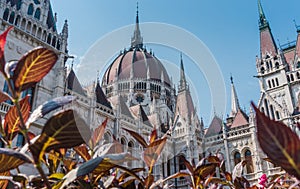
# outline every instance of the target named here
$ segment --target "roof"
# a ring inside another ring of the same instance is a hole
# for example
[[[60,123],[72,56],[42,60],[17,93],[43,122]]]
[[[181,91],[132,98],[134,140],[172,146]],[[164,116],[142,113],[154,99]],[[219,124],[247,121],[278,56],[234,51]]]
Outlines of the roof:
[[[186,119],[186,121],[192,121],[190,120],[195,111],[194,106],[191,95],[188,89],[183,91],[179,92],[177,96],[176,106],[176,110],[175,115],[181,115],[182,118]]]
[[[214,117],[209,127],[206,131],[205,133],[205,137],[208,137],[222,133],[223,122],[222,121],[219,117],[215,116]]]
[[[141,115],[141,119],[143,123],[148,125],[151,126],[151,122],[150,124],[148,117],[145,112],[143,108],[140,104],[132,106],[129,108],[133,116],[137,119],[139,119],[140,118],[139,115],[140,117]]]
[[[67,89],[71,90],[81,95],[84,95],[85,97],[85,93],[84,90],[81,85],[74,71],[72,70],[74,69],[71,69],[67,77]]]
[[[101,104],[111,109],[112,109],[112,108],[103,91],[101,87],[100,86],[99,82],[97,82],[96,89],[95,88],[96,98],[96,102]]]
[[[249,119],[247,115],[240,109],[239,109],[235,117],[234,118],[234,119],[231,126],[229,127],[232,128],[240,126],[247,125],[249,124],[249,123],[248,119],[249,121]]]
[[[144,49],[136,48],[132,48],[131,50],[125,51],[118,56],[107,69],[103,77],[102,83],[111,84],[117,80],[129,80],[132,76],[132,79],[138,78],[139,79],[147,79],[147,73],[149,68],[149,76],[151,80],[161,81],[161,74],[163,72],[164,82],[170,86],[170,81],[169,76],[165,68],[161,62],[154,56],[150,53],[149,53]]]

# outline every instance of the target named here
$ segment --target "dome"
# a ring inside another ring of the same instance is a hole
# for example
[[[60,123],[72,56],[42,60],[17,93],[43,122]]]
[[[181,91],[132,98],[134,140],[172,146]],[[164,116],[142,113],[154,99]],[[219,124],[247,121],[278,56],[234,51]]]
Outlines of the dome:
[[[171,85],[170,79],[168,73],[163,65],[152,53],[148,53],[145,49],[139,48],[130,48],[127,52],[126,50],[117,57],[108,68],[105,73],[103,77],[102,84],[110,85],[116,81],[133,80],[147,80],[149,79],[155,81],[160,81],[160,83],[163,78],[165,84],[170,87]]]

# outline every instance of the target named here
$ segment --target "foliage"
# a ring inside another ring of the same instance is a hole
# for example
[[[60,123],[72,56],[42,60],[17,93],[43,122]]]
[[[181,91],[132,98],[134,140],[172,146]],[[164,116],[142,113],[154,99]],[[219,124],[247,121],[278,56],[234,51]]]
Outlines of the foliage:
[[[299,139],[296,134],[283,124],[269,119],[265,116],[254,106],[257,116],[258,139],[263,150],[269,157],[269,161],[273,162],[285,169],[290,175],[276,175],[268,180],[267,175],[262,175],[258,183],[251,186],[248,180],[241,174],[247,161],[242,161],[235,166],[232,174],[225,170],[224,161],[216,154],[204,158],[196,165],[194,161],[189,161],[182,156],[182,160],[187,170],[182,170],[165,178],[157,179],[153,172],[154,167],[159,159],[168,139],[168,136],[174,128],[170,128],[164,135],[160,136],[158,131],[155,127],[147,140],[137,132],[124,128],[139,144],[142,151],[141,159],[147,167],[130,169],[125,166],[125,162],[139,160],[123,150],[122,146],[114,136],[113,142],[108,144],[101,143],[109,119],[107,117],[93,132],[75,110],[70,109],[56,110],[76,100],[74,96],[58,97],[42,104],[30,114],[29,95],[21,99],[21,92],[30,88],[43,79],[51,70],[58,58],[56,53],[46,48],[41,47],[34,49],[26,54],[18,61],[6,63],[4,55],[4,49],[7,35],[12,28],[8,28],[0,37],[0,70],[9,87],[10,93],[0,92],[0,103],[10,99],[14,104],[0,122],[0,139],[4,147],[0,149],[0,188],[108,188],[131,188],[135,187],[148,189],[159,188],[170,188],[170,182],[180,178],[185,178],[189,186],[194,189],[211,188],[262,188],[285,187],[291,185],[287,181],[293,179],[295,188],[299,184],[300,166],[299,154],[300,148]],[[31,124],[52,111],[56,111],[45,123],[41,132],[36,136],[29,131]],[[21,173],[19,167],[25,164],[34,165],[40,175],[27,176]],[[21,149],[13,147],[12,142],[19,133],[25,138],[25,144]]]

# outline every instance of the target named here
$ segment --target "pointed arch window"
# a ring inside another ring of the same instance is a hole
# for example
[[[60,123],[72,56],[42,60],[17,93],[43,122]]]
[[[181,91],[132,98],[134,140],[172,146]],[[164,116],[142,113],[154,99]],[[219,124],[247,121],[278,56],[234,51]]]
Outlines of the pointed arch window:
[[[16,6],[18,11],[19,10],[21,9],[22,1],[23,0],[18,0],[16,5],[18,6]]]
[[[276,86],[279,86],[279,82],[278,78],[275,78]]]
[[[3,15],[3,19],[6,21],[8,20],[9,10],[10,9],[6,8]]]
[[[129,141],[128,144],[128,152],[133,156],[135,155],[133,154],[134,152],[134,143],[131,141]],[[133,167],[133,162],[131,161],[133,160],[129,161],[127,165],[129,166],[127,167],[131,167],[129,168]]]
[[[34,17],[35,18],[39,20],[40,18],[41,13],[41,9],[39,8],[37,8],[35,12]]]
[[[126,141],[125,138],[122,137],[121,140],[122,148],[125,153],[126,147],[125,149],[126,145]]]
[[[15,12],[11,12],[9,19],[9,23],[13,24],[14,22],[15,16]]]
[[[184,158],[186,158],[182,155],[180,155],[178,156],[179,162],[179,170],[185,170],[186,168],[185,164],[184,163]]]
[[[241,163],[241,154],[239,152],[235,152],[234,155],[234,164],[237,165],[240,161]]]
[[[27,13],[29,15],[33,15],[34,9],[34,5],[31,3],[28,8]]]
[[[245,159],[247,163],[246,164],[246,168],[247,174],[249,174],[254,172],[252,159],[252,155],[250,150],[246,150],[245,155]]]

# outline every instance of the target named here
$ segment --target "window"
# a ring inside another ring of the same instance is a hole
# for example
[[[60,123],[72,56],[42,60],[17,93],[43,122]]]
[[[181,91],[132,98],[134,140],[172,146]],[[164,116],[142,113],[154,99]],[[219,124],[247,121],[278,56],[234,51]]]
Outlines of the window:
[[[261,67],[261,71],[260,69],[262,75],[263,73],[264,75],[265,70],[264,67]]]
[[[299,78],[300,80],[300,75],[298,71],[296,75],[298,80]]]
[[[24,137],[23,134],[19,133],[18,132],[16,146],[18,147],[22,147],[25,143]]]
[[[133,154],[134,152],[134,144],[131,140],[128,144],[128,152],[133,156],[135,155]],[[134,160],[130,160],[129,162],[128,160],[128,167],[130,167],[130,169],[133,165],[132,161]]]
[[[273,78],[272,81],[272,86],[275,87],[275,83]]]
[[[3,15],[3,19],[6,21],[8,20],[9,10],[10,9],[6,8]]]
[[[40,18],[41,12],[40,8],[37,8],[35,12],[34,17],[35,18],[39,20]]]
[[[240,161],[241,163],[241,154],[239,152],[235,152],[234,155],[234,164],[237,165]]]
[[[276,119],[279,120],[280,119],[280,115],[278,111],[276,111]]]
[[[18,0],[17,3],[17,10],[20,10],[21,9],[22,1],[23,0]]]
[[[15,16],[15,12],[11,12],[9,19],[9,23],[13,24],[14,22]]]
[[[279,69],[279,62],[276,62],[275,64],[275,68],[278,69]]]
[[[294,77],[292,73],[290,76],[291,77],[291,81],[294,81]]]
[[[269,88],[271,88],[271,84],[270,80],[268,80],[268,84]]]
[[[4,85],[3,91],[9,94],[10,96],[11,94],[11,93],[8,86],[7,81],[6,82],[5,80]],[[5,102],[12,105],[14,103],[10,100],[8,100],[6,101]]]
[[[186,165],[185,167],[184,161],[185,157],[183,155],[179,155],[178,160],[179,158],[179,170],[186,170]]]
[[[274,110],[273,105],[270,105],[271,115],[272,119],[275,119]]]
[[[34,7],[32,3],[31,3],[28,8],[27,14],[29,15],[33,15],[34,9]]]
[[[247,163],[246,162],[246,166],[247,174],[253,173],[254,172],[253,168],[252,157],[250,149],[249,151],[248,149],[245,153],[245,159]]]
[[[279,86],[279,83],[278,78],[275,78],[276,84],[276,86]]]

